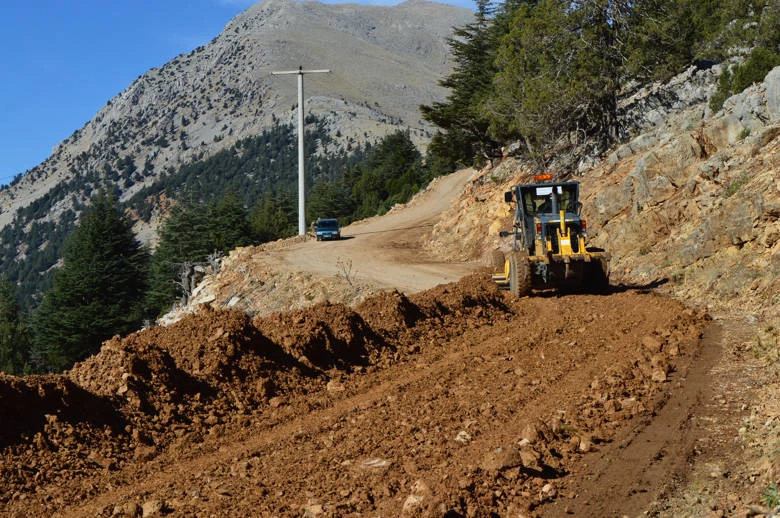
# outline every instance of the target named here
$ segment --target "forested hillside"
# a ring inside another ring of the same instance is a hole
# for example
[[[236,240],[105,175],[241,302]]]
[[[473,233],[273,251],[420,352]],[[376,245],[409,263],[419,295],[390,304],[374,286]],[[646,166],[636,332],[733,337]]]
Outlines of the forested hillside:
[[[452,90],[447,100],[422,107],[423,116],[440,128],[428,150],[450,164],[481,163],[496,156],[502,146],[512,142],[514,152],[533,160],[539,168],[548,168],[562,176],[575,170],[584,157],[601,155],[611,143],[630,137],[636,130],[622,115],[618,100],[640,84],[669,78],[695,63],[702,68],[724,63],[717,93],[711,98],[710,109],[717,111],[727,97],[762,79],[769,70],[780,63],[780,5],[776,2],[739,0],[713,1],[686,0],[584,1],[544,0],[538,1],[510,0],[496,5],[480,0],[474,22],[458,29],[451,42],[456,62],[455,71],[440,83]]]

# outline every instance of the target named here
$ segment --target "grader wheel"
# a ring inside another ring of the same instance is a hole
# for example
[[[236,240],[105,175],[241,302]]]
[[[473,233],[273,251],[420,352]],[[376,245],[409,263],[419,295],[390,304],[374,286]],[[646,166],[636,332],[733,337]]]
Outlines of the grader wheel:
[[[590,292],[599,294],[608,293],[610,288],[609,281],[609,264],[606,258],[601,257],[596,260],[591,262],[586,270],[585,288]]]
[[[509,279],[510,293],[516,297],[521,297],[530,294],[532,285],[531,268],[526,256],[520,253],[513,253],[509,259]]]

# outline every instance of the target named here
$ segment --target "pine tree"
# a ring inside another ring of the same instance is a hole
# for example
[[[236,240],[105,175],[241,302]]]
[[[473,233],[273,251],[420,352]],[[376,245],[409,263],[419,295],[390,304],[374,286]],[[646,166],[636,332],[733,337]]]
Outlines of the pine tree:
[[[212,203],[208,211],[208,224],[212,250],[217,250],[225,253],[239,246],[246,246],[250,241],[250,232],[247,217],[247,212],[235,190],[228,190],[219,201]]]
[[[693,6],[686,1],[680,2],[670,2],[663,0],[640,0],[635,3],[628,16],[628,29],[625,40],[626,74],[637,80],[667,79],[678,72],[693,60],[695,53],[695,46],[701,34],[694,21]],[[694,0],[700,5],[706,3],[699,0]]]
[[[170,308],[171,303],[179,297],[181,291],[178,285],[182,262],[205,262],[208,255],[215,251],[209,223],[209,215],[203,206],[195,204],[183,204],[173,208],[170,215],[164,222],[159,231],[159,242],[152,258],[150,278],[150,286],[146,299],[147,316],[154,317]]]
[[[251,232],[257,242],[263,243],[294,235],[297,231],[297,207],[293,207],[292,194],[286,192],[274,197],[268,194],[261,198],[251,211],[249,219]]]
[[[114,335],[127,333],[139,325],[142,317],[141,306],[146,288],[148,254],[135,237],[130,224],[121,215],[112,196],[100,191],[65,245],[62,268],[55,273],[54,287],[46,293],[34,319],[34,350],[45,370],[60,371],[98,351],[102,342]]]
[[[496,71],[494,62],[499,33],[495,32],[491,17],[493,11],[488,0],[477,0],[477,8],[474,21],[466,26],[454,28],[452,37],[447,40],[452,51],[455,64],[453,72],[438,83],[451,91],[445,102],[434,102],[431,106],[420,106],[422,117],[444,130],[434,136],[429,147],[430,152],[440,157],[447,157],[452,168],[457,164],[471,165],[476,156],[491,155],[498,145],[487,133],[489,122],[479,111],[479,104],[493,93],[492,79]]]
[[[424,171],[421,161],[421,155],[412,142],[408,131],[398,131],[385,137],[373,148],[364,164],[358,169],[346,176],[352,182],[349,186],[356,207],[354,217],[358,219],[384,213],[394,204],[407,201],[419,188],[424,178]],[[358,171],[361,176],[355,176]]]
[[[497,60],[500,71],[495,78],[495,95],[483,105],[490,120],[492,134],[500,139],[521,139],[525,144],[527,152],[542,159],[553,150],[558,154],[568,146],[590,142],[602,148],[615,133],[616,101],[621,61],[618,34],[622,26],[622,3],[605,0],[573,2],[562,0],[542,0],[536,5],[525,5],[516,10],[511,31],[502,41]]]
[[[29,352],[30,340],[29,333],[24,323],[24,318],[20,310],[13,285],[5,279],[0,279],[0,372],[18,375],[25,374],[29,369]]]
[[[316,183],[311,188],[307,197],[307,211],[308,221],[313,221],[319,218],[338,218],[344,220],[350,219],[354,210],[354,206],[351,198],[350,191],[343,177],[332,181],[323,180]]]

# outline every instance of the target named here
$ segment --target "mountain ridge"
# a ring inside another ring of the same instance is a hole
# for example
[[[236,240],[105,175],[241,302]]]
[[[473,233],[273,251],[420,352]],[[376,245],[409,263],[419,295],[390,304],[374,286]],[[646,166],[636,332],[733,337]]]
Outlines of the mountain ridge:
[[[110,101],[81,128],[55,147],[51,156],[0,193],[0,229],[12,221],[16,211],[42,197],[55,186],[92,172],[102,181],[107,171],[124,165],[133,170],[120,188],[123,200],[155,180],[162,172],[211,154],[280,121],[294,121],[297,98],[295,83],[283,78],[271,78],[270,71],[303,67],[332,68],[332,73],[316,79],[308,90],[306,112],[326,116],[341,143],[373,140],[401,127],[408,127],[418,145],[426,143],[431,127],[420,119],[417,106],[444,96],[444,90],[435,84],[449,69],[449,51],[445,43],[453,26],[469,22],[473,13],[466,9],[419,0],[390,7],[327,4],[273,0],[254,5],[233,19],[214,40],[143,74]],[[51,215],[54,219],[73,203],[62,203]],[[74,199],[84,203],[90,198],[88,193],[72,193]]]

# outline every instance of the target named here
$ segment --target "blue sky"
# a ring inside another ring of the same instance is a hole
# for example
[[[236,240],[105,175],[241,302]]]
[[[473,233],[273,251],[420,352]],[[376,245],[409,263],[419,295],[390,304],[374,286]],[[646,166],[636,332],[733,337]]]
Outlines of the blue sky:
[[[151,68],[160,66],[179,54],[188,52],[214,38],[233,17],[256,2],[249,0],[48,0],[43,2],[6,0],[0,13],[0,185],[9,183],[15,175],[32,168],[47,158],[55,146],[89,121],[106,102],[122,91],[136,78]],[[358,0],[358,3],[391,5],[399,2],[388,0]],[[447,0],[447,3],[473,8],[472,0]]]

